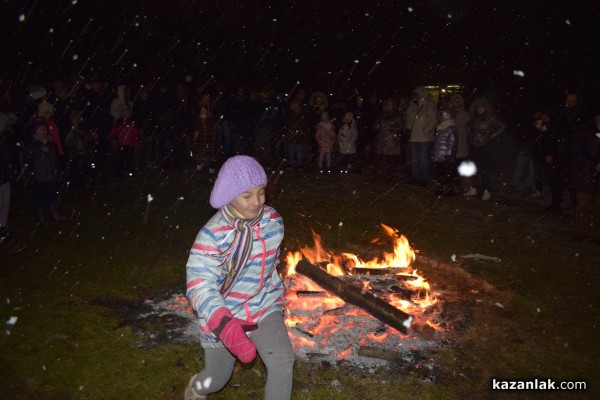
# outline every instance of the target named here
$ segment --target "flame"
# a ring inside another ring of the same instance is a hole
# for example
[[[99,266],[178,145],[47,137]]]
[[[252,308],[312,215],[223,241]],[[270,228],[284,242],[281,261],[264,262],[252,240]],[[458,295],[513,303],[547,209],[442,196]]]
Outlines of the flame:
[[[398,280],[412,295],[410,299],[400,297],[394,293],[386,294],[384,300],[393,306],[415,317],[418,324],[430,326],[436,330],[444,330],[440,325],[431,320],[432,315],[430,307],[439,302],[436,293],[432,292],[430,283],[415,269],[410,266],[416,258],[416,252],[410,245],[408,239],[394,228],[381,224],[384,233],[392,240],[393,252],[383,252],[383,257],[365,261],[355,254],[344,252],[337,254],[323,246],[320,235],[313,231],[314,246],[304,246],[300,250],[288,252],[285,256],[287,268],[287,279],[288,293],[286,297],[286,324],[290,329],[293,347],[297,349],[301,345],[314,348],[316,343],[307,338],[307,333],[314,335],[326,335],[320,346],[327,346],[329,337],[341,329],[348,331],[352,329],[353,322],[341,322],[339,316],[369,316],[366,312],[356,307],[345,307],[345,302],[339,298],[328,293],[308,278],[297,274],[295,270],[297,264],[303,258],[307,259],[311,264],[320,266],[333,276],[352,275],[357,279],[361,279],[358,275],[370,275],[363,270],[376,269],[386,269],[404,277]],[[364,336],[360,342],[383,343],[393,335],[400,335],[394,331],[374,332]],[[315,297],[303,297],[292,295],[298,291],[325,292],[325,296]],[[365,291],[370,291],[374,288],[370,280],[363,279],[359,281]],[[337,359],[345,357],[352,351],[350,347],[337,354]],[[327,311],[315,314],[316,308]],[[406,341],[412,340],[407,336]],[[411,279],[404,279],[408,275]],[[428,315],[424,314],[429,309]]]
[[[392,239],[393,245],[393,253],[384,252],[382,262],[378,258],[368,261],[363,261],[357,255],[345,252],[337,255],[323,246],[321,236],[312,230],[312,234],[314,241],[314,247],[306,246],[295,252],[289,252],[286,256],[286,263],[288,267],[287,275],[291,275],[295,274],[295,268],[298,262],[304,257],[311,263],[316,265],[327,261],[326,268],[331,275],[351,275],[351,270],[356,268],[371,269],[408,269],[410,265],[415,259],[415,252],[410,245],[407,238],[403,235],[398,235],[398,230],[390,227],[384,224],[380,224],[383,230]]]

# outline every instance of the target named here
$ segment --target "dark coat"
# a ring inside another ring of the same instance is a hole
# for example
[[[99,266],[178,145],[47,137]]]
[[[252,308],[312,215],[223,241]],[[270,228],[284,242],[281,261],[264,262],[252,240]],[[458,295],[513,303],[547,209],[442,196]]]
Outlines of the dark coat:
[[[28,169],[33,178],[34,182],[39,183],[56,181],[58,174],[58,153],[56,147],[49,136],[45,138],[41,138],[34,134],[29,141],[26,147],[23,155],[25,164],[28,164]]]
[[[600,175],[597,171],[597,166],[600,165],[600,129],[594,124],[576,132],[573,136],[571,141],[572,145],[570,154],[572,162],[571,167],[571,182],[575,190],[586,192],[596,192],[600,190]]]

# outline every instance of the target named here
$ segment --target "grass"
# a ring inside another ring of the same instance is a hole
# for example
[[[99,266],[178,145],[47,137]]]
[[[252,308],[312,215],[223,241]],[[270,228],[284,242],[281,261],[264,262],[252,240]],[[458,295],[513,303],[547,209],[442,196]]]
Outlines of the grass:
[[[539,204],[499,195],[488,202],[460,197],[439,199],[428,190],[360,176],[324,177],[298,172],[280,175],[269,188],[269,202],[283,215],[286,226],[285,248],[292,249],[312,243],[311,228],[321,235],[326,246],[370,258],[384,250],[369,242],[380,233],[379,223],[399,229],[424,256],[447,263],[454,254],[465,270],[490,282],[497,290],[495,297],[473,305],[474,319],[463,331],[451,333],[452,341],[429,354],[442,371],[437,383],[423,382],[415,371],[392,369],[374,372],[347,366],[321,366],[299,361],[295,370],[294,399],[378,399],[549,398],[546,392],[491,392],[490,378],[523,379],[532,377],[587,381],[587,392],[552,392],[552,398],[598,398],[599,347],[595,338],[599,316],[599,246],[571,241],[571,215],[559,217],[541,214]],[[6,325],[0,340],[0,397],[10,399],[180,399],[187,380],[203,366],[200,347],[167,342],[153,347],[139,346],[139,337],[121,316],[102,305],[109,302],[137,304],[184,285],[186,255],[199,227],[215,212],[208,205],[211,177],[199,174],[189,183],[178,173],[163,171],[126,182],[104,183],[86,191],[64,194],[60,207],[68,220],[58,225],[34,226],[29,196],[13,202],[11,213],[14,240],[0,247],[0,315],[6,322],[12,315],[18,318],[14,325]],[[266,372],[259,360],[238,368],[228,386],[210,399],[262,398]],[[460,259],[460,255],[478,253],[502,258],[501,263]],[[148,204],[147,194],[155,199]]]

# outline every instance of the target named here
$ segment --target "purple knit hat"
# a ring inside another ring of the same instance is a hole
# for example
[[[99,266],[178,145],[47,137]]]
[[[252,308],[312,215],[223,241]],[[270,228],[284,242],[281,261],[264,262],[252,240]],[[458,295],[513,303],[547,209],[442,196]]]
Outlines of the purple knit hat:
[[[267,177],[265,172],[261,165],[253,158],[248,156],[241,155],[230,158],[223,164],[219,172],[211,193],[210,199],[210,203],[213,208],[219,209],[228,204],[238,196],[243,193],[257,186],[261,185],[266,186],[267,182]]]

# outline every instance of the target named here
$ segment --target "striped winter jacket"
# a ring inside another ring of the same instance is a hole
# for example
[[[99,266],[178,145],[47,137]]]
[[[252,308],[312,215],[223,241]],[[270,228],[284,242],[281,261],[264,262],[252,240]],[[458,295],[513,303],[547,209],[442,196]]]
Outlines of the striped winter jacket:
[[[222,345],[207,326],[207,322],[215,311],[225,305],[235,317],[258,323],[262,318],[275,311],[282,311],[284,290],[282,282],[277,272],[279,261],[280,247],[284,234],[284,227],[282,217],[271,206],[264,206],[263,218],[253,230],[252,252],[247,263],[228,295],[224,298],[219,291],[226,277],[226,264],[222,253],[229,247],[235,235],[233,228],[219,210],[199,232],[191,249],[186,268],[187,272],[187,296],[193,308],[198,314],[201,343],[203,347],[218,347]]]

